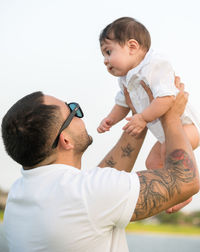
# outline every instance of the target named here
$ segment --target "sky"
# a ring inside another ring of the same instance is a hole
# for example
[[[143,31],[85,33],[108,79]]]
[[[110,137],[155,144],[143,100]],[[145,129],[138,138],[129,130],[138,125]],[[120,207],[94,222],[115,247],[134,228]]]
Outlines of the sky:
[[[96,129],[102,119],[107,115],[114,104],[114,98],[118,89],[117,79],[108,73],[103,63],[103,57],[100,51],[98,39],[100,31],[108,24],[118,18],[124,16],[134,17],[145,25],[151,34],[152,48],[166,55],[175,69],[175,73],[180,76],[190,94],[189,100],[198,112],[200,105],[199,91],[200,79],[199,75],[200,41],[200,17],[199,13],[200,5],[199,0],[170,0],[166,1],[154,0],[142,0],[138,1],[130,0],[103,0],[99,1],[89,0],[80,1],[54,0],[0,0],[0,98],[0,121],[6,112],[17,100],[34,91],[40,91],[68,102],[74,101],[80,103],[85,115],[84,120],[89,134],[93,136],[94,141],[83,157],[83,169],[91,168],[98,164],[120,137],[125,120],[121,122],[105,134],[98,134]],[[8,190],[14,181],[21,176],[21,167],[10,158],[5,152],[2,140],[0,138],[0,188]],[[149,132],[134,168],[135,171],[145,169],[145,159],[156,140]],[[200,192],[193,197],[193,201],[183,210],[187,211],[200,210]],[[200,167],[200,148],[194,151],[198,166]]]

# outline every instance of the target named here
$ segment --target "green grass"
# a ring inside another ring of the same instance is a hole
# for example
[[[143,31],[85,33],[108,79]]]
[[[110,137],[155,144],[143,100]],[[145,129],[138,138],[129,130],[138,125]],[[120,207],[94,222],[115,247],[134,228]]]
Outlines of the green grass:
[[[0,212],[0,222],[4,221],[3,220],[3,217],[4,213],[1,209]]]
[[[129,232],[143,232],[164,233],[186,235],[199,235],[200,237],[200,227],[192,226],[173,225],[161,224],[146,224],[137,222],[135,223],[131,223],[127,226],[126,231]]]
[[[156,233],[165,234],[163,233],[182,235],[199,235],[200,237],[200,227],[194,226],[188,226],[176,225],[158,224],[148,224],[140,222],[134,222],[136,223],[131,223],[127,226],[126,231],[127,232],[141,232]],[[2,222],[4,213],[1,209],[0,212],[0,222]]]

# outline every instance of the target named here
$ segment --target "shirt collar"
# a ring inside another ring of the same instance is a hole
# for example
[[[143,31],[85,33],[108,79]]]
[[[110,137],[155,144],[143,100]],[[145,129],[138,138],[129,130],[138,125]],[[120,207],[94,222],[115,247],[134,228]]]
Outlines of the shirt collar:
[[[67,170],[72,172],[74,173],[78,173],[82,170],[78,170],[80,169],[68,165],[62,164],[52,164],[50,165],[42,166],[28,170],[23,170],[25,169],[21,168],[21,173],[23,176],[24,177],[31,177],[40,175],[55,171],[63,170],[67,171]]]
[[[149,63],[154,51],[152,51],[154,50],[150,48],[148,52],[146,54],[143,60],[134,68],[128,71],[127,75],[126,76],[126,83],[130,83],[129,82],[132,76],[136,74],[141,70],[143,66]]]

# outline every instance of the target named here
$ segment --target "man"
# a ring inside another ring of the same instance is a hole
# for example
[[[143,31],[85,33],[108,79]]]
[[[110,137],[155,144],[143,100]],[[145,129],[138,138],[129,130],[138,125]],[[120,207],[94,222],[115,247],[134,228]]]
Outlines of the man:
[[[53,97],[44,95],[40,92],[35,92],[23,98],[13,105],[4,117],[2,123],[2,134],[5,147],[7,152],[14,160],[22,165],[22,177],[15,182],[10,191],[4,217],[4,227],[10,251],[17,252],[48,251],[48,252],[75,251],[107,252],[128,251],[124,228],[131,221],[143,219],[156,214],[170,207],[187,199],[199,191],[199,175],[191,147],[184,134],[180,120],[180,116],[184,109],[186,102],[186,95],[181,91],[177,97],[172,108],[161,118],[166,137],[166,159],[164,169],[148,171],[146,170],[135,173],[131,171],[143,142],[146,131],[138,138],[130,138],[125,132],[114,147],[102,161],[99,166],[87,171],[81,169],[81,158],[84,152],[92,142],[92,138],[88,134],[82,121],[83,113],[78,103],[66,103]]]

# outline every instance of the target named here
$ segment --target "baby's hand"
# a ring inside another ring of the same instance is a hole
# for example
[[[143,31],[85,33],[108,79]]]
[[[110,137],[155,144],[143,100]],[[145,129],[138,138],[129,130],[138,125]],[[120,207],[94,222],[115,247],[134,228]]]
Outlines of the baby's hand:
[[[113,124],[112,120],[108,118],[106,118],[102,120],[98,128],[97,129],[98,133],[103,133],[107,131],[109,131]]]
[[[147,123],[143,118],[141,114],[136,114],[131,117],[125,119],[129,121],[123,128],[123,130],[127,133],[132,136],[138,136],[143,130],[146,126]]]

